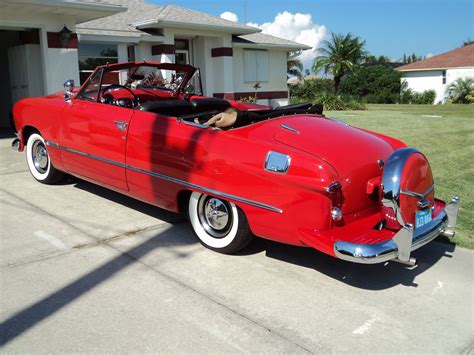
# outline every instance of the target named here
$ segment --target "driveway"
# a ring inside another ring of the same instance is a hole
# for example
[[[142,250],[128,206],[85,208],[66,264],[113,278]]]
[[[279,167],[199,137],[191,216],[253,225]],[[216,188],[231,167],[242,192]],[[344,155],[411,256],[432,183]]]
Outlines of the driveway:
[[[1,241],[0,261],[1,310],[0,341],[5,353],[31,352],[57,353],[72,352],[199,352],[276,352],[280,353],[329,352],[414,352],[473,353],[474,331],[473,308],[473,252],[447,243],[435,242],[414,253],[420,263],[412,269],[396,263],[371,266],[353,264],[337,260],[311,249],[288,246],[258,239],[238,255],[226,256],[207,250],[198,243],[186,223],[175,215],[74,178],[61,185],[48,186],[37,183],[27,171],[24,155],[10,150],[10,137],[0,139],[0,219]]]

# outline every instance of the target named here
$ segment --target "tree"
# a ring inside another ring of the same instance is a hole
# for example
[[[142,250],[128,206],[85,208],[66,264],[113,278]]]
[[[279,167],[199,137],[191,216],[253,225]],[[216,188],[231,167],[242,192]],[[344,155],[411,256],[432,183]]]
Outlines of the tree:
[[[369,64],[379,64],[390,63],[391,61],[391,59],[387,56],[381,55],[377,57],[378,56],[370,55],[366,55],[364,59],[364,63]]]
[[[459,77],[457,80],[450,84],[447,90],[448,95],[450,99],[454,103],[470,103],[469,97],[471,93],[474,88],[474,78],[467,78],[463,79]]]
[[[463,45],[463,47],[469,45],[474,44],[474,40],[472,40],[468,37],[466,41],[463,41],[462,47]]]
[[[351,74],[344,76],[340,85],[340,92],[362,100],[369,103],[396,103],[399,101],[400,91],[400,82],[401,74],[394,70],[381,64],[376,65],[362,66],[357,69]]]
[[[334,77],[334,84],[335,92],[338,93],[341,80],[343,76],[354,71],[363,61],[366,54],[364,49],[365,41],[362,41],[359,37],[355,37],[350,33],[345,35],[332,33],[329,40],[322,41],[322,47],[318,48],[319,55],[314,59],[313,66],[313,71],[317,72],[324,68],[325,74],[331,73]]]
[[[425,59],[425,57],[423,56],[419,56],[414,53],[408,55],[404,54],[402,59],[400,61],[405,64],[409,64],[412,63]]]
[[[302,69],[303,71],[303,64],[300,59],[295,58],[300,55],[300,52],[292,52],[287,54],[287,74],[290,75],[296,76],[299,80],[303,78]]]

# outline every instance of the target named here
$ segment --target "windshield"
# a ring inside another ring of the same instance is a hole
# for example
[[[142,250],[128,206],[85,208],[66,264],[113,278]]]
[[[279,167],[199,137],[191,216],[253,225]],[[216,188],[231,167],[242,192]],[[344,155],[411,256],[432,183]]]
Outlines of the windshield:
[[[186,72],[180,72],[175,70],[163,69],[147,66],[136,66],[128,69],[114,70],[105,72],[102,81],[102,87],[105,88],[111,85],[120,85],[135,89],[163,90],[168,91],[177,91],[181,86],[186,76]]]

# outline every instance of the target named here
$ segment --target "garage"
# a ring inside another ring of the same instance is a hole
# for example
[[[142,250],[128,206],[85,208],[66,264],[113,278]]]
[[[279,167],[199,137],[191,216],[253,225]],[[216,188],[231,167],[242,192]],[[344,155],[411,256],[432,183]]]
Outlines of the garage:
[[[79,84],[78,51],[78,43],[75,31],[77,23],[104,17],[127,10],[121,6],[82,0],[61,0],[57,1],[47,0],[0,0],[0,63],[2,70],[0,85],[0,129],[11,127],[11,113],[14,103],[24,97],[45,95],[62,89],[62,83],[68,79],[73,79]]]

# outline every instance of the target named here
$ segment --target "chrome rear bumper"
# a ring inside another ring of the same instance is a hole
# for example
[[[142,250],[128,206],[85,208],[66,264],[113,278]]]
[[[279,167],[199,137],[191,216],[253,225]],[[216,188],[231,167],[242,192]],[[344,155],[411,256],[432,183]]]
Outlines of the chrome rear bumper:
[[[403,227],[391,240],[373,244],[359,244],[341,241],[334,243],[334,249],[336,257],[345,260],[358,263],[371,264],[385,262],[391,260],[397,261],[408,264],[414,265],[416,260],[410,257],[410,253],[431,241],[441,234],[450,237],[455,236],[455,229],[460,201],[459,197],[455,196],[442,212],[428,224],[415,230],[412,225],[408,224]]]

